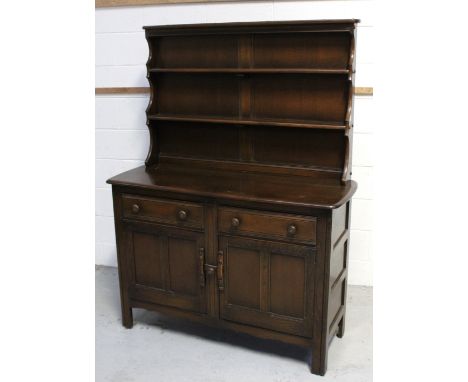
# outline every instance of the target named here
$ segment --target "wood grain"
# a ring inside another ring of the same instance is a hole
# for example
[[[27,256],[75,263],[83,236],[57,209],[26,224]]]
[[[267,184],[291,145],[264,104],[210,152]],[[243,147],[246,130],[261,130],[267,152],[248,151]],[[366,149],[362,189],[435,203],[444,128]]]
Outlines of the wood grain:
[[[189,3],[202,3],[225,2],[235,1],[233,0],[95,0],[95,8],[113,7],[124,6],[140,6],[149,5],[166,4]]]
[[[110,94],[150,94],[150,87],[99,87],[95,89],[95,95]],[[354,94],[357,96],[373,96],[373,87],[355,87]]]

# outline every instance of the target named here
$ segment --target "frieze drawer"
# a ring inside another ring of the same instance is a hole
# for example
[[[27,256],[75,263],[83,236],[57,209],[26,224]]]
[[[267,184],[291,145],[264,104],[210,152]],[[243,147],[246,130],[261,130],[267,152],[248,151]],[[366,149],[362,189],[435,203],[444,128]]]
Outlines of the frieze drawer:
[[[285,214],[280,214],[257,211],[251,211],[234,208],[220,208],[218,218],[218,227],[219,231],[224,233],[280,239],[281,240],[289,240],[316,243],[316,218]]]
[[[184,226],[202,229],[204,227],[203,216],[203,206],[192,203],[174,201],[130,195],[122,195],[123,209],[123,217],[129,219],[134,219],[161,223],[180,226]]]

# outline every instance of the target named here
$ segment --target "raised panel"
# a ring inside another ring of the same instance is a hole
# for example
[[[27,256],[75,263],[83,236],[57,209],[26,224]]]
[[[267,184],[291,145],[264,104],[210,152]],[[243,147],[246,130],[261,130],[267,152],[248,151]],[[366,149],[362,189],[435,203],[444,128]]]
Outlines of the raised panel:
[[[339,284],[335,285],[335,287],[331,290],[329,298],[328,311],[328,324],[331,325],[341,306],[342,306],[344,290],[346,279]]]
[[[332,245],[334,245],[337,241],[344,233],[348,228],[347,224],[349,203],[345,203],[344,205],[337,209],[333,210],[333,215],[332,238]]]
[[[173,74],[166,73],[164,74],[155,75],[154,83],[157,84],[157,95],[153,101],[151,113],[175,115],[187,115],[229,117],[237,117],[239,114],[239,81],[237,77],[231,75],[217,74],[198,74],[194,75],[177,73]]]
[[[332,252],[330,263],[330,286],[334,285],[334,284],[346,266],[345,261],[346,259],[347,241],[342,241]]]
[[[199,268],[197,243],[196,240],[170,237],[168,238],[169,278],[170,291],[195,296],[199,293],[199,275],[198,270]]]
[[[224,68],[237,67],[238,57],[237,51],[238,47],[238,36],[234,35],[205,35],[203,36],[168,36],[151,39],[150,42],[152,46],[153,56],[150,64],[152,67],[165,68],[210,68],[215,67]]]
[[[348,65],[351,35],[348,33],[291,33],[287,34],[262,34],[254,35],[253,43],[254,61],[254,67],[275,68],[315,68],[346,69]]]
[[[251,78],[252,94],[252,117],[256,119],[315,121],[344,123],[349,93],[347,75],[305,75],[289,74],[287,75],[259,75]]]
[[[227,303],[257,309],[260,309],[260,251],[252,249],[238,247],[233,245],[227,249],[227,259],[226,263],[227,277]]]
[[[270,257],[270,311],[277,314],[300,318],[304,318],[305,314],[304,308],[305,308],[304,302],[306,283],[305,275],[306,271],[305,259],[303,257],[285,256],[286,255],[272,253]]]
[[[135,267],[135,279],[136,283],[162,289],[164,288],[163,271],[161,261],[161,237],[157,235],[135,232],[133,234],[133,248]]]

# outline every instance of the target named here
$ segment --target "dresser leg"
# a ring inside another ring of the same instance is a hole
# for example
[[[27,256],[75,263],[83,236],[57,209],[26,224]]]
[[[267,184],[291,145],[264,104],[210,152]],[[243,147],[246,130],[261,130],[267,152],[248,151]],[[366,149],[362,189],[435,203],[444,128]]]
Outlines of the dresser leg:
[[[130,329],[133,327],[133,319],[132,308],[126,308],[122,307],[122,323],[125,328]]]
[[[344,336],[345,328],[345,315],[343,315],[342,319],[341,319],[339,324],[338,325],[337,337],[342,338]]]
[[[311,373],[317,375],[324,376],[326,372],[327,368],[327,350],[324,350],[319,352],[319,351],[312,352]]]

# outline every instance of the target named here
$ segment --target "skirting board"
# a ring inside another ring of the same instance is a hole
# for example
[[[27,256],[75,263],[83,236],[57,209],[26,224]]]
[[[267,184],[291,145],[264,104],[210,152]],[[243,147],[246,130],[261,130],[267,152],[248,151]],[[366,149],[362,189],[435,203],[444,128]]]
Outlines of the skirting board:
[[[236,1],[234,0],[95,0],[95,8],[111,7],[126,6],[140,6],[149,5],[166,4],[189,3],[204,3],[225,2]]]

